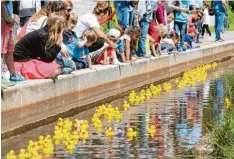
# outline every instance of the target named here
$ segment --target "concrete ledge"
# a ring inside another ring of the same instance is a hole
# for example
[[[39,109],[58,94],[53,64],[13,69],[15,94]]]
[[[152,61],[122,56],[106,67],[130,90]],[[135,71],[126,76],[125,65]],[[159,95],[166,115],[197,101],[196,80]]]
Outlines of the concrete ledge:
[[[70,75],[59,76],[58,80],[55,84],[51,79],[39,80],[33,80],[18,84],[15,86],[4,90],[4,100],[1,101],[2,107],[2,133],[6,133],[19,127],[25,125],[48,118],[75,108],[87,105],[109,97],[118,95],[135,88],[176,75],[186,70],[230,56],[234,56],[234,40],[220,43],[211,44],[198,49],[195,49],[175,55],[166,56],[159,59],[155,58],[147,59],[140,59],[132,64],[118,66],[114,65],[95,65],[96,70],[85,69],[75,72]]]

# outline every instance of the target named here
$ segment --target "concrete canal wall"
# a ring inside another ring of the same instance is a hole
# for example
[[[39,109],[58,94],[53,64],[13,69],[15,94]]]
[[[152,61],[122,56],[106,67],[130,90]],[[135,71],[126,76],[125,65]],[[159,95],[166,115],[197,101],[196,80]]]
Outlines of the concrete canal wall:
[[[189,69],[234,55],[234,40],[230,40],[222,43],[216,43],[175,55],[166,56],[159,59],[155,58],[149,59],[141,59],[132,64],[121,66],[111,65],[105,66],[99,65],[95,65],[96,70],[91,70],[87,69],[78,71],[70,75],[59,76],[56,83],[49,79],[41,80],[33,80],[18,84],[13,87],[4,90],[4,98],[1,102],[2,106],[2,139],[6,138],[14,134],[21,133],[28,130],[53,121],[58,117],[63,117],[73,115],[77,112],[90,108],[90,107],[120,96],[125,92],[135,88],[141,87],[147,84],[167,78],[169,78],[182,72]]]

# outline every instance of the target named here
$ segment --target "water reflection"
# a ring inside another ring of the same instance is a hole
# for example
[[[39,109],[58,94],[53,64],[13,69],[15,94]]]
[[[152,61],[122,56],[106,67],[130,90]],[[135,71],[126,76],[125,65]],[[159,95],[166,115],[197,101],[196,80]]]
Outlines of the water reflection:
[[[207,127],[212,127],[208,124],[214,124],[213,119],[220,120],[222,114],[224,94],[222,82],[222,78],[221,77],[217,79],[210,79],[203,83],[198,84],[194,87],[188,87],[181,91],[173,90],[170,94],[165,93],[158,97],[154,97],[143,104],[132,106],[128,112],[124,112],[122,123],[117,124],[113,122],[110,124],[104,123],[105,127],[113,125],[115,129],[115,136],[111,141],[105,137],[105,130],[100,134],[96,133],[95,128],[90,125],[90,134],[86,144],[80,142],[73,155],[67,155],[63,150],[63,146],[56,146],[55,158],[79,158],[83,159],[90,158],[113,158],[117,159],[134,158],[156,159],[167,158],[185,158],[194,157],[189,152],[199,141],[201,137],[206,131]],[[4,156],[10,149],[20,150],[19,145],[25,145],[29,138],[35,140],[39,134],[45,135],[45,132],[52,132],[55,123],[52,124],[17,137],[2,142],[2,152]],[[126,132],[129,127],[134,128],[138,133],[137,137],[131,141],[127,141]],[[147,126],[152,123],[157,129],[155,138],[151,138],[147,133]],[[78,115],[72,118],[86,119],[90,120],[93,109]],[[113,101],[113,105],[119,105],[127,98],[116,101]]]

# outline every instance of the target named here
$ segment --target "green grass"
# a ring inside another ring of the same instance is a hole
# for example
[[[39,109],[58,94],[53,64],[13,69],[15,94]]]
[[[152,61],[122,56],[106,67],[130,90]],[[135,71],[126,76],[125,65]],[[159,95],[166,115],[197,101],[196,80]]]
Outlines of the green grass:
[[[230,74],[229,73],[226,77],[225,75],[223,82],[224,86],[225,99],[226,98],[233,102],[230,107],[225,109],[225,111],[223,117],[223,118],[219,124],[212,130],[211,135],[211,141],[213,149],[212,157],[213,155],[215,158],[219,158],[232,159],[234,158],[234,103],[233,105],[234,96],[233,98],[234,90],[234,72]]]

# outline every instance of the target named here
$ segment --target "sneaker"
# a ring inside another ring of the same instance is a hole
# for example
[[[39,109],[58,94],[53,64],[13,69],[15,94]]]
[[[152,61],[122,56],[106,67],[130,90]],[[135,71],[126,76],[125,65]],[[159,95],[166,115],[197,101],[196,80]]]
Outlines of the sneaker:
[[[15,83],[10,81],[6,79],[1,79],[1,89],[6,89],[8,87],[14,86],[15,84]]]
[[[19,72],[15,72],[17,73],[10,74],[10,81],[14,82],[18,82],[25,81],[25,79]]]
[[[61,68],[61,74],[69,74],[74,70],[71,68],[70,68],[65,67]]]

